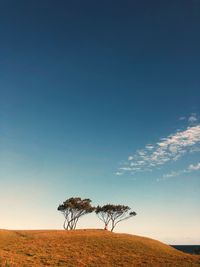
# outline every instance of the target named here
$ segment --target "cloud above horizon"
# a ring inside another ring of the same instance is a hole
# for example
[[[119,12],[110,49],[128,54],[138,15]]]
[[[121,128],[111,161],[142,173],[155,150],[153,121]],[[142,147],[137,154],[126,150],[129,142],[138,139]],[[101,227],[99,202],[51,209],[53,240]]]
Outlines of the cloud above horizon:
[[[189,116],[188,121],[191,125],[192,124],[196,123],[198,121],[197,114],[195,113],[193,113]]]
[[[180,176],[182,174],[186,173],[190,173],[194,171],[199,171],[200,169],[200,162],[199,162],[195,164],[191,164],[185,169],[176,171],[172,171],[169,173],[163,175],[162,179],[157,179],[157,181],[164,180],[168,179],[169,178]]]
[[[200,124],[193,125],[197,122],[196,114],[191,114],[188,120],[189,125],[185,130],[179,131],[169,135],[165,138],[160,139],[157,143],[153,144],[148,144],[142,149],[137,151],[133,155],[129,155],[127,160],[118,168],[116,175],[121,175],[127,172],[133,174],[139,171],[150,171],[154,169],[154,168],[158,168],[170,161],[176,161],[180,158],[187,153],[192,153],[200,151]],[[194,169],[198,167],[194,165],[192,165],[189,167]]]
[[[196,113],[191,113],[188,117],[184,116],[182,116],[178,119],[181,121],[186,121],[190,124],[188,125],[195,125],[193,124],[197,123],[198,119],[198,117]]]

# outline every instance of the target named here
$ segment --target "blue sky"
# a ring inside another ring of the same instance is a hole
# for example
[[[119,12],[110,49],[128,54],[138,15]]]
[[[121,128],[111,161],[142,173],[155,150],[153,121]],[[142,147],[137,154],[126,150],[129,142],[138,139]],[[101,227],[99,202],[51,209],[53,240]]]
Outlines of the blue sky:
[[[90,197],[95,205],[109,202],[126,204],[133,208],[138,214],[134,219],[123,223],[117,230],[152,237],[168,243],[200,244],[199,220],[200,168],[200,56],[199,52],[200,42],[200,1],[144,1],[39,1],[0,1],[0,164],[1,228],[18,229],[61,228],[63,219],[56,209],[58,205],[67,198],[73,196]],[[101,222],[92,215],[82,219],[78,227],[102,227]]]

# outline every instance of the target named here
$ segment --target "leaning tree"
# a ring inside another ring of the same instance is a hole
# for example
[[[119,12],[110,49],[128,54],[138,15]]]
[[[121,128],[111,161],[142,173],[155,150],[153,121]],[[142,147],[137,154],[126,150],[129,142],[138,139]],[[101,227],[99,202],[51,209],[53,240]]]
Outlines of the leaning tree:
[[[136,212],[132,211],[129,210],[131,210],[130,207],[122,205],[117,205],[109,204],[102,206],[103,207],[98,206],[95,211],[100,220],[104,221],[105,227],[104,229],[107,229],[108,224],[111,223],[111,231],[113,231],[116,225],[122,221],[126,220],[134,216],[136,216]]]
[[[95,212],[100,220],[104,222],[104,230],[107,230],[108,228],[108,226],[111,220],[110,212],[112,205],[108,204],[106,205],[105,205],[101,207],[102,206],[97,206],[96,210],[95,211]]]
[[[63,226],[65,230],[71,230],[75,229],[78,221],[80,217],[84,216],[86,214],[93,212],[95,209],[95,207],[92,207],[90,199],[82,199],[79,197],[72,197],[63,202],[63,204],[60,204],[57,209],[63,214],[65,218]]]
[[[135,211],[129,211],[132,209],[128,206],[120,205],[113,205],[110,211],[111,223],[111,232],[113,231],[116,225],[122,221],[126,220],[132,217],[137,215]]]

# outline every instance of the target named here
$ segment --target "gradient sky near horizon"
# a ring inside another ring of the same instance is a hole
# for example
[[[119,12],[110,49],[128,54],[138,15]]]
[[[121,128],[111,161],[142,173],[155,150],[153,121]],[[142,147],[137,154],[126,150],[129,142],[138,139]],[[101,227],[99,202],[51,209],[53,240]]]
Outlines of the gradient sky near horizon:
[[[172,244],[200,244],[200,215],[199,211],[200,197],[200,33],[200,0],[144,1],[94,1],[90,0],[60,1],[47,0],[23,1],[6,0],[0,2],[0,203],[0,228],[15,229],[62,229],[63,217],[57,210],[57,206],[71,196],[90,197],[94,204],[115,203],[127,204],[138,213],[136,217],[119,225],[116,231],[151,237]],[[99,228],[103,227],[100,221],[92,214],[80,220],[78,227]]]

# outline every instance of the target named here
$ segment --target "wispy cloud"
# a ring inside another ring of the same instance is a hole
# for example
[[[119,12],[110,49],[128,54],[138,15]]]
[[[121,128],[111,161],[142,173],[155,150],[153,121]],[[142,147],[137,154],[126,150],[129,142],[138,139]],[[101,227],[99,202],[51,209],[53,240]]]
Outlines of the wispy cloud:
[[[188,121],[190,124],[194,124],[197,123],[198,120],[197,115],[196,113],[193,113],[189,116]]]
[[[197,151],[199,151],[200,147],[200,124],[187,127],[184,131],[177,131],[177,132],[159,140],[156,144],[148,144],[142,149],[137,151],[133,155],[129,155],[127,161],[117,170],[121,173],[128,172],[134,173],[140,171],[150,170],[154,168],[158,168],[159,166],[163,165],[168,162],[177,160],[187,153],[191,153]],[[190,118],[190,121],[194,121],[196,120]]]
[[[115,175],[119,176],[124,174],[121,172],[117,172],[116,171]]]
[[[178,119],[182,121],[187,119],[186,118],[185,116],[184,116],[182,116]]]
[[[198,117],[196,113],[192,113],[188,116],[182,116],[178,119],[181,121],[186,121],[191,125],[193,125],[197,123],[198,121]]]
[[[191,164],[190,166],[189,164],[188,170],[191,171],[195,171],[200,170],[200,162],[195,165]]]
[[[168,179],[169,178],[180,176],[182,174],[186,173],[190,173],[194,171],[199,171],[200,169],[200,162],[196,164],[191,164],[185,169],[176,171],[172,171],[169,173],[163,175],[162,179],[157,179],[157,181],[164,180]]]

